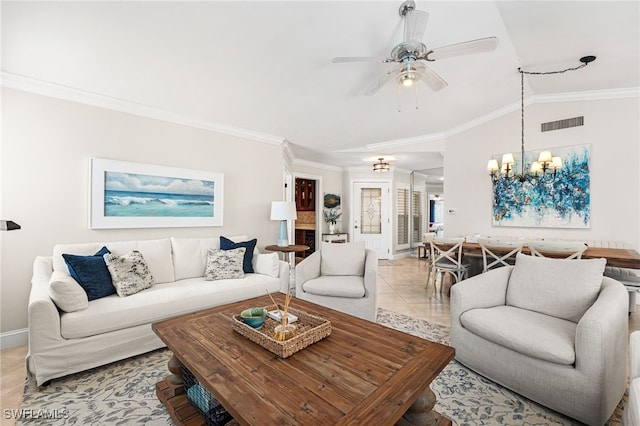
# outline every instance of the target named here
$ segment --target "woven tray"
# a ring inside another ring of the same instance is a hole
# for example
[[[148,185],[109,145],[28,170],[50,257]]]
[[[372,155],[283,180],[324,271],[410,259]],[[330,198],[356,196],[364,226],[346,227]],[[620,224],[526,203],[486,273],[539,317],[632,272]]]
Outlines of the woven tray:
[[[331,323],[327,320],[300,310],[289,308],[289,312],[297,316],[299,320],[294,323],[296,327],[296,336],[285,341],[278,341],[273,338],[275,326],[279,325],[279,322],[271,318],[267,317],[263,325],[260,329],[255,329],[244,323],[239,315],[232,315],[232,329],[250,340],[282,358],[286,358],[314,343],[330,335],[331,331]],[[278,309],[282,309],[281,305]]]

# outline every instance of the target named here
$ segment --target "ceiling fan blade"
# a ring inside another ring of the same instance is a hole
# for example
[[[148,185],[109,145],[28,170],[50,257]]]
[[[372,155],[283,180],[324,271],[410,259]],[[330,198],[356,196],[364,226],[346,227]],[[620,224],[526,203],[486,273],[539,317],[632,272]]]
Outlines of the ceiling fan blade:
[[[384,62],[385,58],[379,57],[336,57],[332,58],[332,63],[340,63],[361,62]]]
[[[434,71],[429,67],[425,65],[424,67],[420,67],[420,81],[422,81],[429,87],[433,90],[438,91],[446,87],[449,84],[443,79]]]
[[[374,83],[370,85],[364,93],[365,96],[370,96],[374,94],[381,88],[389,81],[397,75],[400,67],[394,67],[394,68],[386,72],[377,79]]]
[[[495,50],[498,44],[498,37],[488,37],[480,39],[449,45],[434,49],[428,56],[430,60],[437,60],[468,54],[487,52]]]
[[[404,38],[404,42],[422,42],[429,15],[426,11],[412,10],[408,11],[405,17]]]

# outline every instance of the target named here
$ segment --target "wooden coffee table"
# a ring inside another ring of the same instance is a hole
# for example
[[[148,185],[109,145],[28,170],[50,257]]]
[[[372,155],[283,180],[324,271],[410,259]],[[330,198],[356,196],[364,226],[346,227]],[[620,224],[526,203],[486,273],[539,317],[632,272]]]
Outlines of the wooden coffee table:
[[[268,297],[264,296],[154,323],[152,328],[174,354],[168,364],[172,374],[156,385],[156,393],[177,424],[205,424],[197,410],[188,403],[182,381],[182,366],[186,367],[198,380],[231,414],[239,424],[318,425],[410,425],[414,424],[447,425],[452,423],[434,411],[435,397],[429,386],[432,381],[454,357],[454,348],[429,341],[308,302],[293,298],[291,307],[329,319],[332,325],[331,335],[286,358],[282,359],[232,330],[231,317],[250,307],[272,305]],[[276,300],[284,300],[284,294],[278,294]]]

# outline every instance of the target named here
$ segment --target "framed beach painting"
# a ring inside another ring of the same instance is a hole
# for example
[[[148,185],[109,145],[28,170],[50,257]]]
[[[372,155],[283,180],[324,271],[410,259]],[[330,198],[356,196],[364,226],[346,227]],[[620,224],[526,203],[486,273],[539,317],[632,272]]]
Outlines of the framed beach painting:
[[[90,228],[95,229],[175,227],[223,226],[223,200],[224,178],[223,173],[195,170],[103,159],[91,159],[91,187]]]

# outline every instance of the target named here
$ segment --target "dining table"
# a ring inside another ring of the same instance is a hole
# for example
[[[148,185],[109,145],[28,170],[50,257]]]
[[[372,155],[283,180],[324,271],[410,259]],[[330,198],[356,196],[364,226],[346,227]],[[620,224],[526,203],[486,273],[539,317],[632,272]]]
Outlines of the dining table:
[[[640,269],[640,254],[637,250],[622,248],[596,247],[588,246],[582,255],[582,259],[605,258],[607,261],[607,266],[635,269]],[[464,242],[462,250],[464,255],[477,256],[482,256],[482,250],[479,243],[473,242]],[[541,253],[547,257],[553,257],[560,258],[564,256],[560,253],[546,252]],[[529,248],[525,244],[521,253],[530,254]],[[493,252],[499,253],[499,250],[492,249]]]

